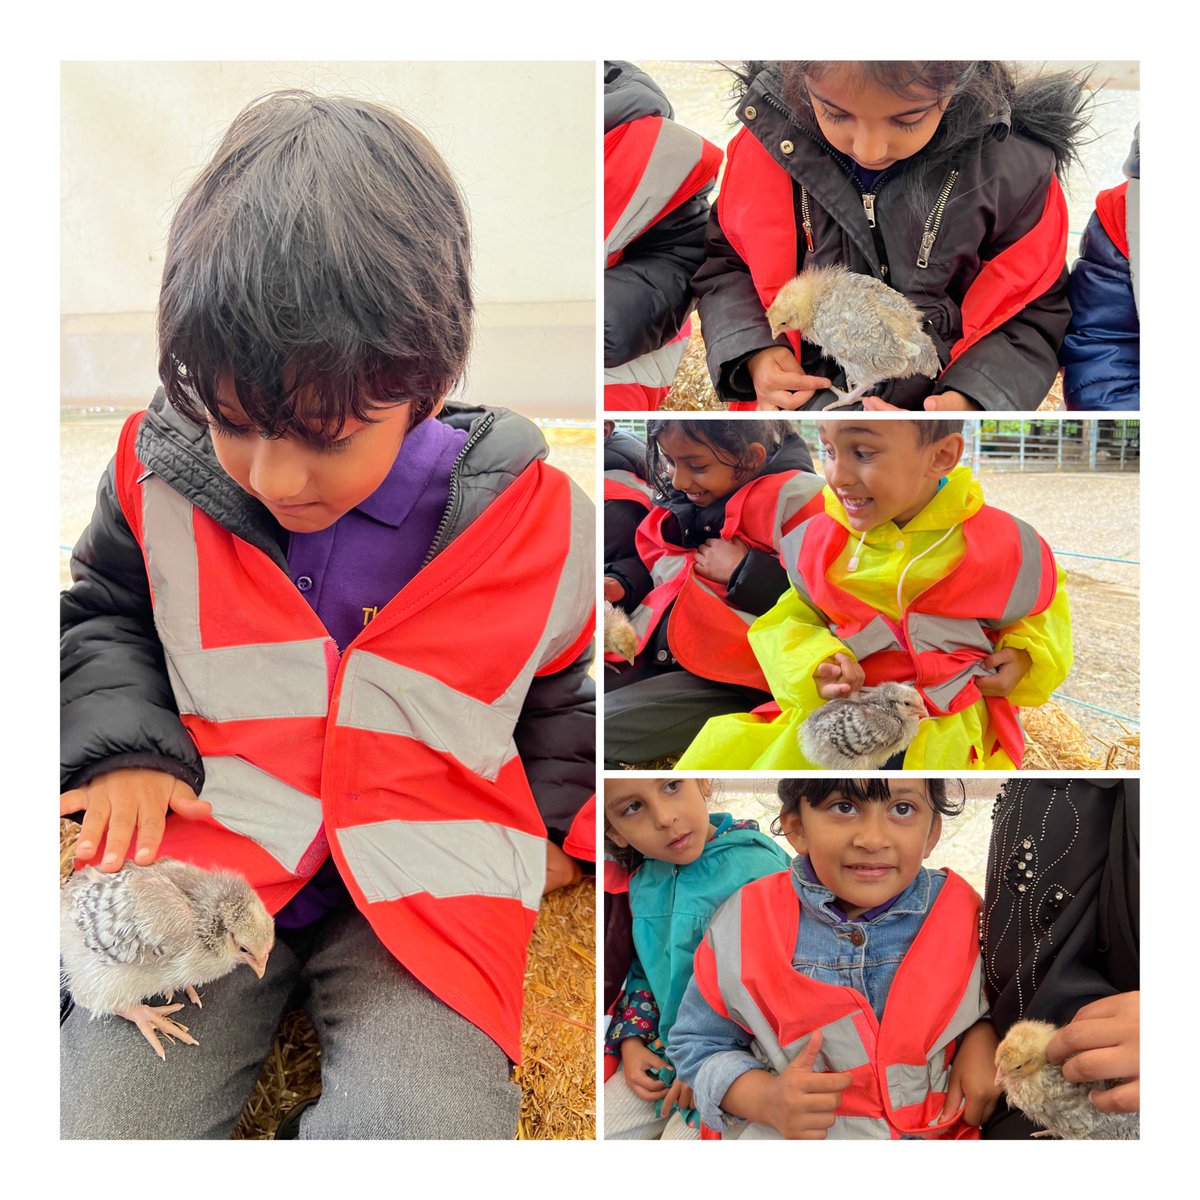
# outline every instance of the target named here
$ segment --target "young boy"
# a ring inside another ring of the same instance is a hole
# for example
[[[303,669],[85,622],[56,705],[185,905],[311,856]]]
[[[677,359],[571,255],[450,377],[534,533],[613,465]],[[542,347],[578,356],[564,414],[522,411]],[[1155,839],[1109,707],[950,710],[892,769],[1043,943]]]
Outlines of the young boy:
[[[992,1057],[998,1042],[987,1018],[978,935],[979,897],[959,876],[921,866],[939,840],[942,817],[962,810],[947,801],[945,780],[898,779],[892,782],[809,778],[781,781],[779,827],[798,854],[789,871],[765,877],[741,889],[716,913],[695,956],[695,974],[679,1009],[668,1050],[708,1129],[765,1138],[975,1138],[999,1096]]]
[[[1069,607],[1063,579],[1049,548],[1028,524],[985,503],[980,484],[960,461],[964,446],[961,421],[930,419],[855,420],[822,422],[818,427],[825,454],[825,511],[794,530],[783,542],[783,559],[794,587],[750,629],[749,638],[777,703],[777,711],[720,717],[709,721],[677,765],[681,768],[809,768],[796,736],[805,717],[826,701],[890,680],[914,683],[932,719],[922,720],[901,764],[908,769],[1012,769],[1021,766],[1024,743],[1017,707],[1042,705],[1067,676],[1072,659]]]
[[[323,1098],[301,1121],[300,1137],[512,1138],[520,1095],[508,1074],[519,1052],[525,949],[543,890],[579,873],[561,849],[594,787],[592,653],[594,577],[591,506],[566,476],[542,463],[546,446],[532,424],[506,411],[444,403],[466,365],[472,317],[467,211],[447,168],[426,138],[389,110],[360,101],[281,91],[246,107],[180,205],[171,227],[158,312],[162,393],[127,423],[74,560],[74,586],[63,597],[63,812],[85,812],[76,861],[112,871],[161,856],[242,872],[277,918],[278,939],[262,984],[239,971],[215,983],[185,1019],[200,1049],[177,1048],[164,1071],[132,1025],[75,1011],[62,1029],[63,1137],[228,1137],[283,1011],[306,988],[322,1048]]]

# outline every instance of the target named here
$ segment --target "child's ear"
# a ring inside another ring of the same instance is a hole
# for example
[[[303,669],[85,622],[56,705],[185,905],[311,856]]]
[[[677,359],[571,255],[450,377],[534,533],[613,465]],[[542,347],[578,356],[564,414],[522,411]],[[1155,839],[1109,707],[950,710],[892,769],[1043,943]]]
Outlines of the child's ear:
[[[629,847],[629,842],[618,833],[610,826],[606,824],[604,832],[604,836],[615,845],[619,848],[624,849]]]
[[[931,473],[939,477],[946,475],[958,465],[961,460],[965,447],[965,440],[962,434],[954,433],[947,436],[935,444],[933,459],[931,465]]]
[[[750,462],[754,471],[756,471],[763,466],[768,456],[766,448],[762,443],[755,442],[750,444],[748,448]]]
[[[780,828],[786,839],[795,851],[799,854],[807,854],[807,843],[804,833],[802,820],[800,814],[794,810],[780,814]]]
[[[444,395],[438,399],[430,413],[430,417],[436,417],[442,410],[446,401],[446,396]]]
[[[940,813],[935,812],[928,837],[925,846],[924,857],[928,857],[936,846],[940,838],[942,827],[942,818]]]

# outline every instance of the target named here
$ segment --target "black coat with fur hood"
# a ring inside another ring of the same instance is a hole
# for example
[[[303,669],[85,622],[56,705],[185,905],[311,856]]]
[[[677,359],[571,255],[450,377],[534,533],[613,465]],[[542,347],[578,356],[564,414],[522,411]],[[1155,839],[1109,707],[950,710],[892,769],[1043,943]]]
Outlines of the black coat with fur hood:
[[[1051,177],[1074,156],[1074,144],[1083,123],[1081,83],[1065,75],[1018,83],[1010,109],[990,115],[988,125],[950,145],[936,137],[922,151],[889,169],[874,182],[876,228],[870,227],[852,164],[823,139],[810,112],[802,115],[784,103],[782,63],[748,63],[741,79],[736,112],[745,127],[792,178],[797,230],[801,230],[801,184],[806,192],[814,249],[807,253],[803,233],[797,240],[797,268],[838,264],[883,279],[917,304],[944,366],[962,331],[960,305],[983,264],[1027,234],[1041,218]],[[1054,284],[1007,321],[962,353],[935,382],[919,376],[882,385],[876,392],[897,407],[920,408],[925,396],[951,390],[961,392],[985,410],[1035,409],[1046,395],[1057,371],[1057,353],[1070,317],[1065,262]],[[723,234],[714,205],[707,230],[705,262],[694,279],[711,374],[721,399],[747,401],[756,398],[745,362],[751,354],[775,344],[748,267]],[[844,387],[844,374],[812,344],[802,344],[802,368]],[[948,184],[948,195],[926,267],[917,265],[934,210]],[[823,408],[834,399],[832,392],[822,390],[806,407]]]

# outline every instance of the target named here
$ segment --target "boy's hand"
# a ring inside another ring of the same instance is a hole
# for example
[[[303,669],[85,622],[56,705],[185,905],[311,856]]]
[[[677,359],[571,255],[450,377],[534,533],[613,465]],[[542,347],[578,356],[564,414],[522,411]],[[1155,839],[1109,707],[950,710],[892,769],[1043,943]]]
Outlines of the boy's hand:
[[[634,1094],[644,1100],[653,1101],[663,1098],[668,1092],[668,1085],[649,1073],[653,1070],[670,1066],[667,1062],[653,1053],[639,1037],[630,1037],[623,1040],[620,1047],[622,1065],[625,1081]]]
[[[104,839],[104,853],[99,868],[111,874],[122,869],[135,828],[137,832],[135,863],[146,866],[155,858],[165,830],[165,820],[168,807],[186,819],[198,819],[211,815],[211,804],[198,798],[190,786],[169,773],[145,768],[125,768],[102,774],[80,788],[63,793],[60,798],[60,816],[84,810],[85,815],[76,847],[76,861],[84,865],[94,860]]]
[[[1085,1083],[1119,1078],[1126,1082],[1107,1090],[1092,1090],[1089,1098],[1098,1110],[1113,1112],[1135,1112],[1140,1110],[1140,993],[1135,991],[1104,998],[1080,1008],[1073,1020],[1054,1034],[1046,1048],[1047,1059],[1051,1062],[1063,1062],[1063,1077],[1072,1082]]]
[[[842,1094],[852,1081],[851,1073],[814,1072],[812,1068],[823,1042],[823,1033],[817,1029],[801,1053],[791,1061],[781,1074],[771,1077],[773,1082],[768,1095],[764,1119],[789,1140],[825,1140],[829,1128],[833,1125]]]
[[[604,587],[604,599],[612,603],[618,603],[625,598],[625,590],[622,584],[616,578],[605,576],[603,581]]]
[[[999,1040],[990,1021],[985,1017],[965,1032],[952,1065],[944,1106],[937,1120],[939,1124],[948,1121],[960,1112],[966,1124],[977,1127],[990,1117],[997,1105],[1002,1089],[996,1082],[995,1053]]]
[[[793,410],[801,407],[809,401],[817,391],[830,386],[830,380],[823,377],[811,377],[803,373],[800,363],[788,347],[772,346],[751,356],[746,364],[754,386],[758,404],[761,409]]]
[[[578,862],[567,854],[553,842],[547,840],[546,880],[543,891],[543,895],[563,887],[579,882],[582,876],[581,868]]]
[[[814,673],[818,693],[825,701],[854,694],[865,685],[865,670],[847,654],[840,652],[818,665]]]
[[[978,411],[980,406],[968,397],[957,391],[949,390],[938,395],[927,397],[923,406],[926,411]]]
[[[712,538],[704,542],[695,552],[695,569],[702,576],[718,583],[726,584],[749,551],[749,545],[736,537],[730,541],[718,538]]]
[[[1026,650],[1010,647],[996,652],[983,660],[984,665],[997,669],[994,675],[977,677],[977,685],[982,695],[1007,697],[1032,667],[1032,658]]]

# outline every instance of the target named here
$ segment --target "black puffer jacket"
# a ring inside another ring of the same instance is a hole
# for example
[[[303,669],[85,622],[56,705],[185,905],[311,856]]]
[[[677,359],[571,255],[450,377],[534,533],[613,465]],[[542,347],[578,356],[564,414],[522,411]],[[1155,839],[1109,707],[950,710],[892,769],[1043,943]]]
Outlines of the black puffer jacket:
[[[925,182],[935,201],[949,182],[948,198],[927,267],[918,266],[922,241],[933,213],[917,212],[902,193],[901,175],[922,169],[926,150],[887,170],[874,183],[876,228],[870,228],[851,162],[832,148],[809,121],[798,118],[781,99],[781,63],[749,64],[737,113],[746,129],[792,177],[797,230],[802,229],[800,184],[807,193],[814,248],[807,254],[803,234],[797,240],[797,267],[842,264],[857,272],[882,278],[918,305],[944,365],[962,330],[960,304],[983,264],[1023,237],[1040,219],[1055,166],[1073,153],[1069,144],[1050,145],[1013,131],[1024,127],[1020,110],[998,115],[992,128],[957,147],[951,165],[959,172],[951,184],[947,168]],[[1046,395],[1057,370],[1057,351],[1069,322],[1065,262],[1055,284],[960,356],[936,382],[917,376],[875,389],[889,404],[918,409],[927,394],[958,390],[987,410],[1034,409]],[[746,359],[775,343],[747,266],[723,234],[714,205],[706,237],[706,261],[694,278],[712,378],[722,400],[755,400]],[[803,370],[845,386],[842,371],[812,344],[802,343]],[[1077,122],[1078,90],[1063,86],[1061,120],[1048,125],[1070,130]],[[807,407],[823,408],[835,398],[828,390],[817,393]]]
[[[658,348],[676,336],[692,305],[691,278],[704,259],[704,235],[709,210],[708,189],[680,205],[626,247],[621,261],[604,272],[604,366],[613,368]],[[654,80],[630,62],[605,62],[604,91],[604,133],[646,115],[673,118],[672,106]]]
[[[62,595],[61,786],[65,790],[120,767],[150,767],[169,772],[200,791],[204,779],[201,760],[178,715],[155,628],[144,560],[117,499],[114,459],[101,482],[93,519],[75,547],[72,563],[73,586]],[[587,674],[593,652],[590,647],[569,669],[532,681],[513,736],[551,839],[560,844],[576,813],[594,792],[594,684]],[[241,538],[264,551],[285,571],[287,535],[263,506],[240,489],[221,469],[214,456],[209,432],[179,417],[160,390],[138,432],[137,449],[140,461],[196,506]],[[448,403],[439,419],[472,432],[454,469],[456,482],[433,555],[457,537],[531,462],[546,455],[545,441],[530,422],[506,410]]]

